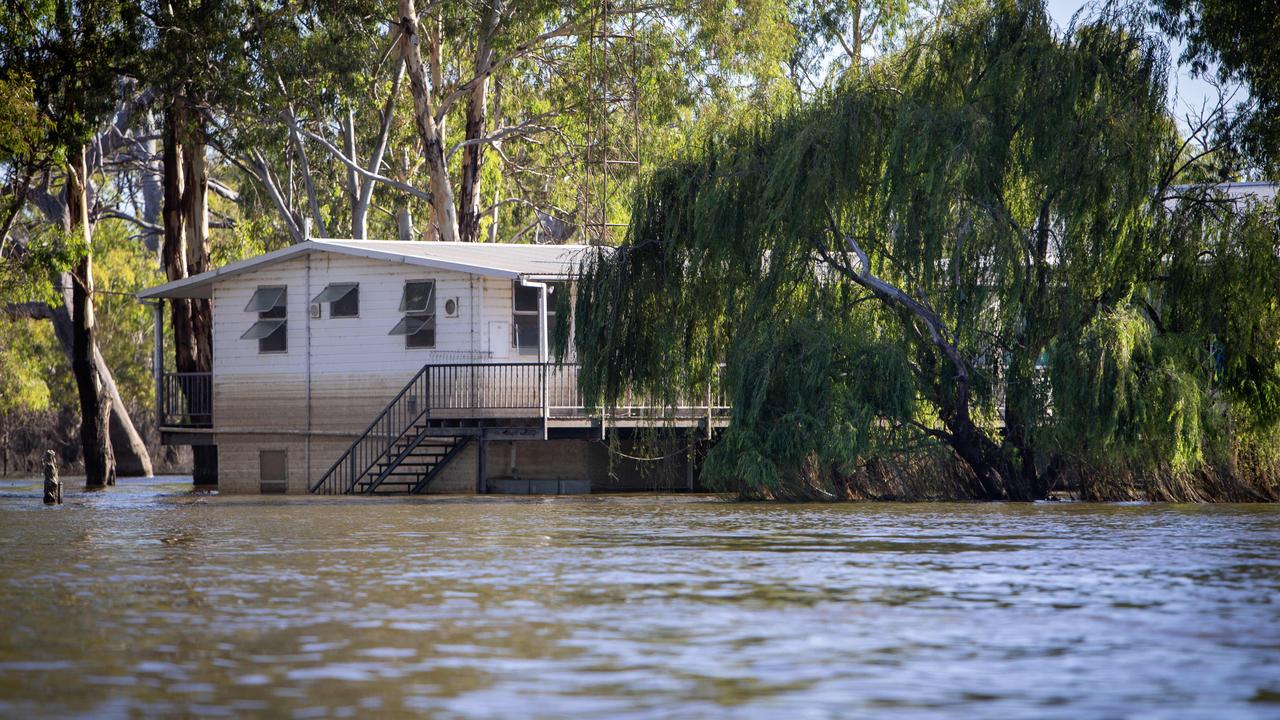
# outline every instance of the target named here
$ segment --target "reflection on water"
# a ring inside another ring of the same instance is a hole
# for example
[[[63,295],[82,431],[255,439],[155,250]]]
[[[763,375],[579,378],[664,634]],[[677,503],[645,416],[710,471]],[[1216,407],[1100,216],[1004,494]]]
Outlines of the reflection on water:
[[[0,715],[363,717],[423,712],[442,717],[842,717],[889,713],[896,717],[1280,717],[1280,507],[1261,506],[1041,505],[747,505],[684,497],[371,499],[223,498],[185,494],[187,486],[173,478],[125,484],[101,494],[72,491],[61,508],[44,508],[32,481],[0,483]]]

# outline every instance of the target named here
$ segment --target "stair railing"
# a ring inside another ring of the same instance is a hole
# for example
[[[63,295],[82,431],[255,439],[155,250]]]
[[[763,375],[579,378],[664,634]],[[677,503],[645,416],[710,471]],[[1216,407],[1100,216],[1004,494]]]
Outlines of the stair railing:
[[[355,485],[387,455],[409,428],[430,411],[431,365],[426,365],[404,386],[396,397],[383,408],[366,429],[317,481],[307,488],[311,493],[342,494],[351,492]]]

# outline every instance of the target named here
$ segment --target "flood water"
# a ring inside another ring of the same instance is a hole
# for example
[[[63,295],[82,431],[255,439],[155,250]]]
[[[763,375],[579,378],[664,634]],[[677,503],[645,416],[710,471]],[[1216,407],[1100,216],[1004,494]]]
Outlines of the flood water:
[[[154,717],[161,716],[377,717],[416,713],[441,718],[580,717],[726,717],[761,718],[892,717],[1215,718],[1280,717],[1280,508],[1273,506],[854,504],[823,506],[741,504],[690,496],[396,499],[233,498],[191,495],[180,479],[130,482],[103,493],[71,492],[64,507],[44,508],[32,481],[0,482],[0,716]]]

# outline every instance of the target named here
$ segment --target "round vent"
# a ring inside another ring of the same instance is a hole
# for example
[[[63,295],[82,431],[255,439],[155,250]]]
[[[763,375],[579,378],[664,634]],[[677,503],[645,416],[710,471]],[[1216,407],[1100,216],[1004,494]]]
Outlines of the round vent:
[[[456,316],[458,311],[458,303],[456,299],[450,298],[445,301],[444,306],[446,316]]]

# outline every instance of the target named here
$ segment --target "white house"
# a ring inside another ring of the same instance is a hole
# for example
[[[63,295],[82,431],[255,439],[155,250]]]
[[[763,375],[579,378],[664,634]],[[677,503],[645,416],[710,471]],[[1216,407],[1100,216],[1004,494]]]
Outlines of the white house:
[[[571,292],[570,279],[590,247],[381,241],[313,240],[140,292],[140,299],[210,298],[213,306],[213,368],[210,374],[163,373],[162,302],[156,302],[156,381],[162,443],[217,446],[221,492],[357,493],[424,492],[573,492],[692,486],[693,461],[678,454],[659,471],[642,473],[631,460],[613,450],[641,428],[657,428],[673,437],[704,436],[724,421],[725,405],[709,395],[677,408],[648,407],[644,402],[602,413],[587,411],[577,391],[577,367],[550,362],[548,345],[559,319],[556,293]]]

